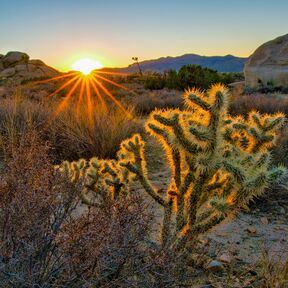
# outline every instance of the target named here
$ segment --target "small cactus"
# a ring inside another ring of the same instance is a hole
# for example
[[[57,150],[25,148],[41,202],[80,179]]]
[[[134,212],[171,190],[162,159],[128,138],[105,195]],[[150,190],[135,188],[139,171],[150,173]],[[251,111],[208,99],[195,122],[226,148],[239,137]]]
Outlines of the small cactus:
[[[250,112],[247,120],[240,116],[234,117],[227,114],[228,98],[228,91],[223,85],[215,84],[207,93],[194,89],[187,90],[184,95],[185,110],[174,109],[162,110],[156,110],[151,113],[145,125],[146,131],[153,136],[161,143],[166,154],[171,171],[171,177],[169,185],[164,195],[159,193],[149,179],[145,157],[145,143],[138,133],[132,137],[122,142],[117,155],[117,160],[100,160],[93,158],[89,161],[82,160],[70,163],[65,162],[61,166],[73,181],[83,180],[84,190],[83,197],[91,190],[101,195],[109,195],[113,198],[129,191],[129,185],[132,180],[140,182],[147,194],[155,200],[164,210],[163,222],[161,236],[163,246],[171,245],[180,249],[185,248],[186,244],[200,234],[205,232],[222,221],[228,215],[247,205],[252,198],[261,194],[267,186],[282,177],[287,172],[284,167],[271,167],[271,156],[269,150],[275,141],[277,129],[282,125],[285,119],[284,115],[280,113],[272,115],[261,115],[255,111]]]
[[[120,166],[118,162],[114,160],[100,160],[94,157],[89,160],[81,159],[76,162],[72,162],[64,161],[61,165],[56,167],[61,173],[66,174],[69,179],[74,183],[80,183],[83,187],[81,197],[82,202],[90,206],[101,206],[105,200],[109,199],[112,200],[121,196],[122,195],[127,193],[128,183],[131,179],[131,175],[126,168]]]

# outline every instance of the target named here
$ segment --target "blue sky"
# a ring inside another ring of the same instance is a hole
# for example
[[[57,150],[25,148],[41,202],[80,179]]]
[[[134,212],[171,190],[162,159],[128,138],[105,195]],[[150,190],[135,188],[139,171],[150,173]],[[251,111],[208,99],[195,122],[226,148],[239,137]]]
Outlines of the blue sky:
[[[280,0],[241,0],[221,0],[217,1],[209,0],[180,0],[176,1],[152,0],[139,1],[125,0],[121,1],[111,0],[77,0],[0,0],[1,13],[0,22],[0,53],[15,50],[27,52],[32,58],[39,58],[51,65],[61,69],[68,69],[75,60],[84,57],[96,58],[107,66],[124,66],[131,63],[131,56],[138,56],[141,60],[157,58],[163,56],[175,56],[187,53],[194,53],[204,55],[221,55],[232,54],[238,56],[248,56],[262,43],[281,35],[288,33],[288,1]]]

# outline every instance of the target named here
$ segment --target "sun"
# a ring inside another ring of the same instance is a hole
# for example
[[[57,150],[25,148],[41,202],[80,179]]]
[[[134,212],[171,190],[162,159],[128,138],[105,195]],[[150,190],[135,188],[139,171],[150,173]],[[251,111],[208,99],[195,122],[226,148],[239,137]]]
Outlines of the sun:
[[[81,59],[73,63],[71,67],[73,71],[78,71],[86,75],[90,74],[93,70],[103,68],[103,65],[98,61],[93,59],[85,58],[83,59]]]

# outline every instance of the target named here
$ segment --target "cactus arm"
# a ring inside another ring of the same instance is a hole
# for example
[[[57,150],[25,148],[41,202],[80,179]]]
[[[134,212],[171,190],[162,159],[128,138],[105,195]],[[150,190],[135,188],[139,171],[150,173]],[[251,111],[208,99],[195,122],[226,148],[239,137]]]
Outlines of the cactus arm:
[[[193,180],[194,181],[195,180],[194,173],[191,171],[189,171],[186,175],[183,182],[182,186],[180,188],[179,193],[177,196],[177,207],[176,224],[176,228],[175,232],[176,234],[186,225],[187,219],[186,219],[184,211],[185,207],[185,199],[184,197],[190,186]]]
[[[162,246],[164,247],[168,245],[171,240],[171,224],[172,212],[172,208],[173,200],[171,199],[164,208],[164,213],[162,229],[161,238]]]

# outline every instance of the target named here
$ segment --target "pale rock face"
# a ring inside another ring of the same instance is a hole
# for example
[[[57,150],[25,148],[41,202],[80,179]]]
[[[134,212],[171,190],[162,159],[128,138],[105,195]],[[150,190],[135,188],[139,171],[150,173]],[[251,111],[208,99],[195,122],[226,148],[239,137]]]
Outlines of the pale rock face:
[[[5,55],[5,56],[1,58],[1,61],[4,67],[5,68],[9,68],[7,67],[13,66],[17,64],[24,64],[28,62],[29,58],[29,56],[25,53],[13,51],[9,52]]]
[[[246,85],[253,88],[258,88],[261,83],[265,86],[270,83],[276,86],[288,87],[288,33],[286,35],[279,37],[260,46],[250,57],[245,66],[244,70]]]
[[[11,67],[13,68],[8,68],[0,72],[0,78],[4,77],[4,78],[13,76],[16,72],[15,69],[15,68]]]

